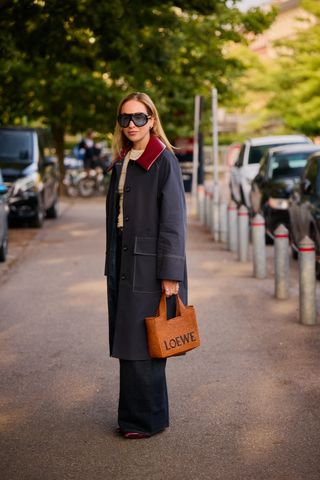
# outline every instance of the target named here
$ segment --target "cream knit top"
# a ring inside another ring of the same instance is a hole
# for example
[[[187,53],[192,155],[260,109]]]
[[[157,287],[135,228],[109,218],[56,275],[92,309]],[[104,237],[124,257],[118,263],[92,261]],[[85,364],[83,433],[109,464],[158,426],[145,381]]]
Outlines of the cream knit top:
[[[117,225],[118,229],[123,227],[123,205],[124,189],[125,183],[128,164],[130,160],[136,161],[139,157],[143,154],[144,150],[137,150],[131,149],[127,154],[124,159],[118,186],[119,200],[119,212],[118,216]]]

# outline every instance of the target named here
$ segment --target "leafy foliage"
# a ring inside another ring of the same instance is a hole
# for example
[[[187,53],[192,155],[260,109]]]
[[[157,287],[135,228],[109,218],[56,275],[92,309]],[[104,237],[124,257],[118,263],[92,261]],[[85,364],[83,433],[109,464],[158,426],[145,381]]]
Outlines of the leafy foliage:
[[[242,61],[225,54],[229,42],[242,42],[246,31],[259,32],[271,22],[272,18],[255,9],[251,12],[241,13],[236,7],[236,0],[227,7],[227,0],[148,0],[110,0],[103,2],[87,0],[7,0],[0,3],[0,47],[3,54],[0,61],[0,118],[3,123],[39,122],[50,125],[57,136],[55,141],[60,144],[60,156],[64,132],[75,132],[90,127],[100,131],[109,132],[113,130],[116,104],[123,95],[134,90],[146,91],[155,99],[171,137],[179,133],[190,134],[192,130],[193,102],[194,94],[199,93],[208,96],[213,85],[217,87],[222,101],[233,96],[233,82],[243,71]]]
[[[269,103],[269,109],[279,114],[284,120],[289,127],[299,130],[309,135],[319,135],[320,131],[320,99],[319,95],[320,87],[320,59],[319,55],[320,47],[320,37],[319,20],[315,25],[300,33],[295,40],[286,44],[286,54],[283,55],[280,61],[279,66],[274,76],[275,93]]]

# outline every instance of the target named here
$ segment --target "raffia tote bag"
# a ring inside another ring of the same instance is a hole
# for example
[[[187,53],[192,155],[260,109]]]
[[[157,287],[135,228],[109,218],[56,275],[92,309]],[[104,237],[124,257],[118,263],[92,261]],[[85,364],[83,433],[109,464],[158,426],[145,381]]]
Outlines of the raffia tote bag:
[[[153,358],[165,358],[184,353],[200,346],[200,339],[195,310],[193,306],[185,306],[178,295],[176,297],[176,317],[167,320],[167,316],[166,297],[164,292],[162,294],[158,310],[158,316],[145,318],[147,333],[149,355]]]

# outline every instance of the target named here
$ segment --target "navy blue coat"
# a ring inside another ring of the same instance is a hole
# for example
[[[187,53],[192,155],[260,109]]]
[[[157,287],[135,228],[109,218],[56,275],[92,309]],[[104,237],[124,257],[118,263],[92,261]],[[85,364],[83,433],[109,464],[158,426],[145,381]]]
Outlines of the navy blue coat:
[[[156,315],[161,295],[161,279],[180,281],[180,297],[187,304],[187,277],[185,252],[186,222],[185,196],[180,166],[176,157],[156,137],[152,137],[145,151],[144,162],[129,161],[124,189],[124,200],[123,204],[124,222],[119,280],[117,280],[116,251],[116,229],[118,210],[118,186],[123,160],[118,161],[113,168],[107,198],[106,210],[107,214],[107,241],[105,271],[107,276],[110,355],[114,357],[129,360],[145,360],[149,358],[144,317]],[[169,317],[174,316],[175,296],[167,301]],[[158,146],[162,146],[160,154]]]

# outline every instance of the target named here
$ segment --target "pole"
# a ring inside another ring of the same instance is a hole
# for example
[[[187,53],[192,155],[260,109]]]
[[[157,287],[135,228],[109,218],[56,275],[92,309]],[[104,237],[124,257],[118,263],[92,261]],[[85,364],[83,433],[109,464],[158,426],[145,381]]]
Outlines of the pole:
[[[213,151],[213,176],[214,186],[218,185],[219,178],[218,177],[218,110],[217,93],[217,89],[213,87],[212,92],[212,129]]]
[[[198,177],[199,155],[199,138],[200,116],[200,95],[196,95],[195,98],[194,122],[194,131],[193,154],[193,163],[192,186],[192,203],[193,213],[195,213],[197,206],[197,191]]]
[[[215,241],[219,241],[219,200],[220,196],[219,187],[218,164],[218,112],[217,89],[213,87],[212,92],[212,137],[213,159],[213,236]]]

